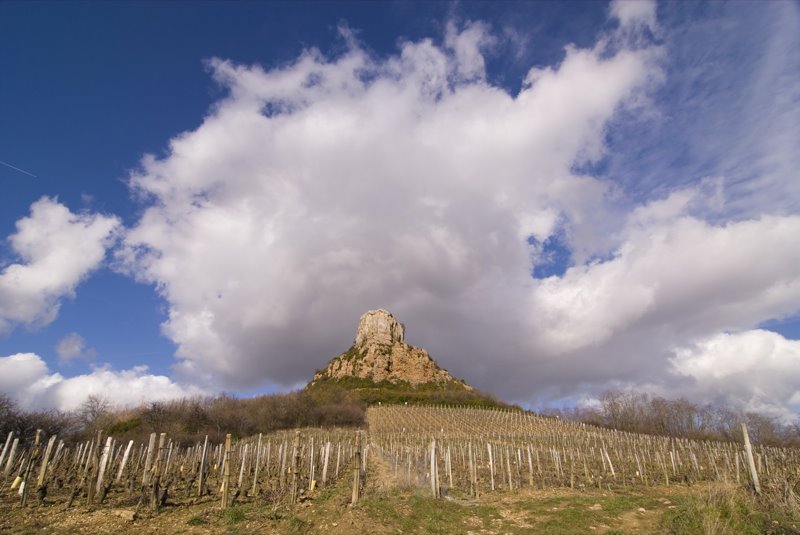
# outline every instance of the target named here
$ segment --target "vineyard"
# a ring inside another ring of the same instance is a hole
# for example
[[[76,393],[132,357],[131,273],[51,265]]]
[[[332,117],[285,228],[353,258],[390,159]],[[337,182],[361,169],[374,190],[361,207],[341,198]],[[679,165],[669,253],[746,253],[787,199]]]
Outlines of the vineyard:
[[[376,453],[391,465],[394,475],[413,485],[430,485],[431,491],[436,497],[443,492],[459,492],[475,496],[488,492],[513,491],[524,487],[533,488],[567,487],[580,489],[685,484],[708,481],[729,482],[751,486],[759,491],[763,488],[778,490],[794,499],[795,486],[800,479],[800,450],[760,446],[750,448],[749,439],[742,443],[703,441],[620,432],[518,411],[430,407],[387,406],[368,408],[370,439]]]
[[[0,447],[0,531],[27,533],[61,522],[69,513],[114,515],[127,524],[109,524],[104,531],[92,527],[89,531],[126,532],[123,526],[165,533],[174,532],[176,521],[180,529],[214,520],[212,515],[245,509],[260,522],[248,527],[256,531],[281,533],[293,531],[287,517],[306,527],[320,523],[333,533],[357,533],[353,518],[373,523],[377,513],[385,516],[385,524],[371,524],[367,531],[396,532],[396,506],[386,507],[387,488],[394,489],[393,499],[402,504],[415,499],[408,512],[449,508],[454,523],[478,503],[497,508],[514,500],[521,509],[537,497],[550,500],[554,491],[569,500],[614,500],[620,493],[633,492],[644,500],[648,492],[663,496],[664,489],[674,489],[680,496],[694,487],[723,484],[769,496],[800,511],[796,494],[800,477],[799,450],[750,445],[744,434],[741,443],[691,440],[614,431],[515,410],[388,405],[367,409],[368,430],[307,428],[238,438],[228,435],[224,441],[180,444],[163,433],[152,433],[145,442],[122,441],[98,432],[94,440],[69,444],[40,430],[28,445],[10,433]],[[313,519],[301,511],[313,503],[319,511]],[[86,524],[64,528],[64,533],[87,531]],[[508,518],[498,514],[494,522],[506,522]],[[338,524],[347,513],[351,524]],[[486,524],[489,533],[503,531]],[[49,518],[36,525],[35,518]]]
[[[235,441],[228,434],[224,443],[214,444],[207,441],[184,447],[174,443],[163,433],[151,435],[148,443],[135,444],[132,440],[120,445],[113,437],[103,438],[100,431],[94,441],[68,445],[53,435],[45,442],[41,430],[32,445],[23,450],[18,439],[9,434],[0,452],[0,466],[2,470],[4,504],[15,494],[21,505],[64,505],[65,509],[78,505],[141,509],[155,513],[170,500],[218,500],[219,507],[226,508],[243,501],[259,499],[266,503],[294,503],[305,493],[330,484],[343,475],[345,467],[358,452],[359,438],[353,431],[304,429],[292,432],[278,432]]]

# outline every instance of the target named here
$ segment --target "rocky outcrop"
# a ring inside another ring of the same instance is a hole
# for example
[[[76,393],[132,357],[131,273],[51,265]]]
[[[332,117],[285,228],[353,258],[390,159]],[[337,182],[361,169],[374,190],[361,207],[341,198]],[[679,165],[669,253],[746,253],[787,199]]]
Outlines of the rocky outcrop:
[[[453,377],[445,370],[439,367],[426,350],[408,345],[404,340],[404,326],[396,320],[390,312],[381,309],[366,312],[361,317],[353,346],[346,352],[330,361],[328,365],[314,376],[311,385],[323,380],[336,380],[350,377],[369,380],[376,383],[386,381],[393,383],[405,382],[411,385],[432,384],[460,387],[471,392],[471,387]]]
[[[404,343],[404,326],[395,319],[391,313],[383,309],[380,309],[367,312],[361,316],[357,330],[355,340],[355,346],[364,346],[370,344],[374,344],[391,345]]]

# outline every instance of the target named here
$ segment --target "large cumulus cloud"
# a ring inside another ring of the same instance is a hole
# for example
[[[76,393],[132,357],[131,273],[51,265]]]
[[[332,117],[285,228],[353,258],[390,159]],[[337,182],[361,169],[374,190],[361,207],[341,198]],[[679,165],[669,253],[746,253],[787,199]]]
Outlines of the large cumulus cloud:
[[[219,60],[210,62],[215,79],[229,88],[230,96],[218,104],[200,127],[172,140],[167,158],[147,157],[130,182],[133,189],[152,201],[139,222],[127,234],[120,260],[141,280],[156,283],[171,307],[163,331],[178,344],[179,370],[189,376],[235,387],[250,387],[268,379],[285,385],[306,379],[312,369],[349,343],[358,315],[370,307],[385,306],[413,325],[424,322],[419,341],[431,342],[433,332],[446,327],[467,338],[484,330],[496,299],[512,318],[523,313],[524,295],[530,291],[531,236],[544,240],[564,218],[573,223],[576,248],[605,240],[601,223],[609,187],[594,178],[574,173],[572,164],[601,156],[604,125],[621,106],[633,105],[657,74],[655,49],[613,49],[604,41],[589,51],[568,47],[560,65],[530,70],[520,93],[514,96],[486,81],[480,46],[491,41],[483,25],[471,24],[458,33],[452,27],[442,47],[429,40],[404,43],[396,56],[378,60],[357,45],[333,60],[311,49],[291,65],[269,71]],[[456,370],[482,358],[481,354],[438,351],[444,361]]]
[[[119,268],[156,287],[170,307],[162,331],[178,345],[176,368],[182,378],[223,388],[248,388],[270,383],[288,386],[304,382],[326,359],[349,346],[358,316],[369,308],[387,307],[409,326],[408,340],[423,346],[455,374],[506,399],[527,400],[576,396],[611,386],[636,386],[701,396],[708,385],[711,398],[749,402],[752,395],[732,396],[734,387],[698,371],[720,337],[747,352],[752,329],[765,320],[797,314],[800,295],[800,260],[795,243],[800,220],[782,199],[774,210],[760,197],[757,209],[741,210],[746,179],[758,185],[765,174],[745,178],[725,164],[719,176],[674,177],[680,190],[626,195],[637,176],[601,177],[586,170],[609,155],[609,126],[622,116],[640,115],[656,122],[665,119],[649,96],[664,77],[664,48],[651,43],[658,34],[668,40],[670,29],[658,24],[653,4],[614,4],[611,11],[619,23],[589,50],[568,46],[558,64],[530,69],[517,95],[489,82],[484,52],[496,39],[485,24],[448,25],[443,41],[403,42],[394,56],[377,58],[345,31],[348,51],[333,59],[312,48],[291,64],[269,70],[218,59],[209,62],[210,73],[229,91],[196,129],[172,138],[166,157],[146,156],[129,183],[146,205],[142,216],[127,232],[117,255]],[[532,268],[548,259],[542,244],[557,236],[573,261],[565,272],[540,281],[531,277]],[[780,396],[760,402],[786,408],[797,402],[795,381],[787,380]],[[769,170],[769,188],[792,191],[791,178],[781,166]],[[760,161],[770,161],[770,146],[758,145]],[[798,130],[789,125],[778,136],[784,141]],[[760,373],[752,358],[744,360],[749,373]]]

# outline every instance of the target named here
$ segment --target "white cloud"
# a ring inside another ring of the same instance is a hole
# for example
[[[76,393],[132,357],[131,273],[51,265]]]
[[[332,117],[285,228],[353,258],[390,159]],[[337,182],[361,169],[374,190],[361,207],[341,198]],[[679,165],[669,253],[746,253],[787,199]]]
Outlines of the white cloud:
[[[718,181],[726,203],[715,217],[730,219],[754,218],[764,213],[797,213],[800,185],[796,171],[800,166],[800,105],[800,59],[795,51],[800,47],[800,5],[794,2],[751,3],[745,2],[706,3],[689,16],[682,3],[661,3],[659,7],[664,49],[663,68],[666,75],[663,83],[652,96],[659,104],[646,115],[632,114],[614,125],[610,143],[608,176],[637,198],[663,197],[672,189],[694,184],[705,177],[714,176]]]
[[[721,333],[701,340],[690,346],[676,349],[672,358],[673,373],[693,378],[694,382],[688,389],[694,397],[718,402],[722,401],[752,411],[769,413],[788,421],[797,420],[797,411],[800,406],[800,341],[787,339],[776,333],[763,330],[750,330],[736,333]]]
[[[9,395],[25,410],[54,407],[64,410],[73,410],[79,408],[89,395],[105,397],[117,406],[132,406],[147,401],[153,401],[200,395],[205,393],[196,387],[178,384],[165,376],[148,374],[146,367],[142,366],[120,371],[116,371],[102,367],[96,368],[90,373],[67,378],[57,373],[50,373],[46,363],[35,353],[20,353],[0,358],[0,391]]]
[[[658,27],[657,22],[657,4],[655,0],[613,0],[610,5],[610,12],[611,16],[617,19],[622,28],[636,28],[644,26],[654,30]]]
[[[800,217],[765,216],[759,219],[714,226],[689,216],[676,217],[666,222],[652,222],[644,209],[635,212],[621,245],[610,260],[572,267],[561,277],[552,277],[539,283],[530,296],[536,339],[548,353],[558,354],[591,345],[599,345],[615,335],[637,327],[667,322],[676,333],[686,335],[730,328],[745,328],[770,318],[786,316],[798,311],[800,300],[800,249],[789,246],[800,233]],[[651,213],[661,215],[671,200],[653,203]],[[643,219],[649,224],[641,225]]]
[[[483,25],[475,23],[460,31],[449,27],[443,48],[428,40],[402,43],[399,54],[380,62],[358,47],[332,61],[311,50],[289,66],[269,71],[218,60],[210,62],[216,79],[230,88],[230,97],[219,103],[198,129],[173,138],[167,158],[144,157],[141,170],[131,177],[131,188],[153,200],[136,226],[128,231],[118,257],[122,265],[141,280],[155,283],[169,304],[169,318],[162,330],[178,344],[179,372],[227,387],[250,387],[270,380],[288,385],[305,378],[328,357],[346,348],[360,314],[369,308],[386,305],[403,319],[430,316],[438,328],[459,317],[465,331],[479,332],[492,307],[482,304],[507,295],[519,307],[520,299],[512,295],[530,284],[530,249],[525,239],[532,234],[544,237],[564,216],[571,221],[573,240],[586,250],[605,238],[606,184],[571,172],[574,161],[589,161],[601,155],[604,123],[651,84],[657,71],[652,50],[569,49],[560,65],[531,71],[517,97],[484,81],[481,48],[491,41]],[[421,328],[419,342],[428,336]]]
[[[120,268],[157,287],[170,307],[163,331],[178,345],[176,369],[182,376],[226,388],[247,388],[270,382],[289,385],[309,378],[312,370],[349,344],[358,316],[369,308],[387,307],[409,326],[408,340],[426,347],[451,371],[507,399],[528,400],[553,396],[588,396],[611,385],[702,395],[702,385],[713,380],[722,398],[774,408],[792,403],[795,375],[786,375],[786,387],[771,398],[768,389],[725,390],[724,380],[698,376],[704,341],[748,330],[766,320],[797,314],[800,301],[800,219],[783,198],[768,195],[749,211],[734,208],[743,198],[734,193],[761,181],[732,180],[731,166],[708,166],[700,176],[670,177],[669,185],[628,196],[618,185],[642,179],[641,189],[654,184],[638,166],[614,183],[578,171],[608,156],[610,127],[621,116],[646,111],[647,122],[665,118],[646,97],[662,78],[663,50],[647,44],[647,31],[657,33],[654,3],[613,3],[621,34],[600,37],[592,50],[568,46],[561,64],[530,69],[517,96],[487,82],[482,51],[493,43],[486,26],[477,23],[460,30],[449,25],[442,47],[431,40],[404,43],[395,57],[376,59],[350,39],[350,50],[336,60],[309,50],[291,65],[269,71],[215,59],[210,64],[215,78],[231,91],[197,129],[172,139],[166,158],[146,156],[129,184],[149,202],[139,222],[127,232],[117,256]],[[570,250],[572,265],[562,276],[533,280],[529,271],[546,253],[526,242],[531,235],[540,243],[556,233]],[[648,158],[635,136],[615,147]],[[748,338],[731,336],[727,345],[747,349]],[[775,135],[784,142],[793,130],[785,124]],[[782,143],[777,160],[792,159]],[[782,174],[780,192],[793,191]],[[675,373],[675,361],[694,372]],[[699,139],[686,122],[686,139]]]
[[[78,358],[85,357],[91,358],[97,355],[93,348],[87,346],[84,338],[77,333],[72,332],[64,336],[57,344],[56,349],[60,362],[67,362]]]
[[[464,81],[481,80],[485,78],[485,64],[482,49],[491,46],[495,41],[485,24],[478,22],[470,23],[461,32],[457,29],[455,24],[451,21],[447,26],[445,38],[445,46],[454,52],[453,65],[456,78]]]
[[[17,324],[36,326],[47,325],[57,317],[61,299],[73,296],[76,287],[90,272],[99,267],[104,258],[106,249],[111,243],[119,222],[116,217],[85,213],[76,214],[54,199],[44,197],[31,205],[31,215],[16,222],[17,232],[8,238],[12,249],[22,262],[5,266],[0,273],[0,334],[10,331]]]
[[[734,118],[729,118],[732,129],[724,140],[731,144],[724,149],[722,166],[734,199],[731,208],[745,214],[768,207],[796,213],[800,207],[800,182],[797,178],[797,171],[800,167],[800,77],[800,59],[797,54],[800,44],[800,5],[794,2],[777,2],[774,8],[763,12],[756,20],[759,26],[755,37],[763,40],[762,49],[750,53],[746,59],[751,63],[747,76],[740,81],[741,105]]]

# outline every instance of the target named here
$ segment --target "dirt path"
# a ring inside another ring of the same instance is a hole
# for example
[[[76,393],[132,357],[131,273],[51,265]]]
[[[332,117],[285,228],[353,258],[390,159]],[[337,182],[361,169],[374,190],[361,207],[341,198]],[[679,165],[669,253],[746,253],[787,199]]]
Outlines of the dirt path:
[[[373,446],[369,448],[367,472],[366,490],[381,493],[404,487],[409,487],[408,483],[405,478],[395,475],[395,471],[385,457],[381,450]]]

